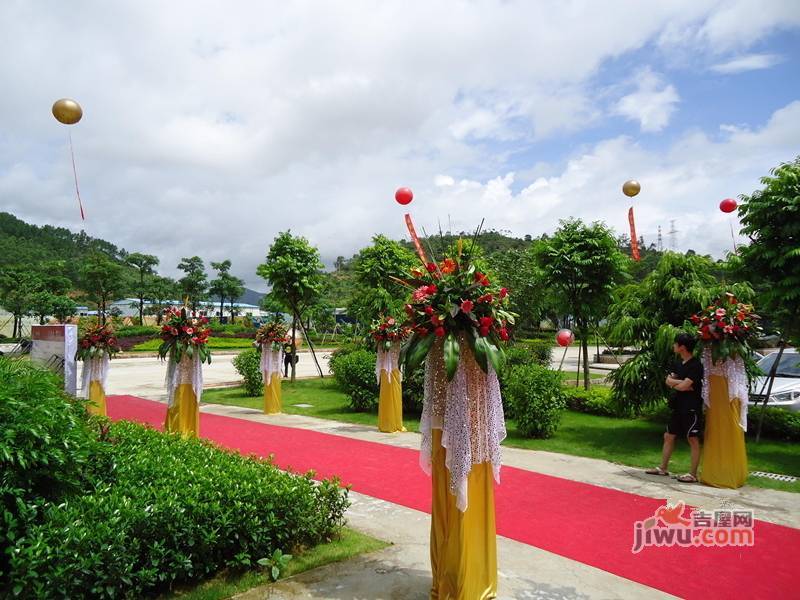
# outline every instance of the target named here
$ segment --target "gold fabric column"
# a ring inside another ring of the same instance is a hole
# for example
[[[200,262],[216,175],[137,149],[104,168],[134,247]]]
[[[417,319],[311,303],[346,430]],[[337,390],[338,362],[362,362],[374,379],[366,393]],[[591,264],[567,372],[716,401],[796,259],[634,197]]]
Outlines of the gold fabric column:
[[[281,378],[279,373],[273,373],[269,383],[265,383],[264,388],[264,414],[276,414],[282,412],[282,397]]]
[[[468,479],[468,509],[462,513],[456,506],[456,498],[450,491],[448,485],[448,472],[445,465],[446,451],[441,445],[442,429],[433,429],[432,467],[432,519],[430,541],[432,576],[431,600],[482,600],[497,597],[497,565],[495,513],[492,468],[490,462],[474,465]]]
[[[172,407],[168,407],[165,423],[165,432],[179,433],[184,437],[188,437],[195,438],[199,437],[199,406],[192,385],[188,383],[182,383],[175,389],[175,401]]]
[[[745,484],[748,474],[748,468],[744,432],[740,424],[740,402],[730,400],[727,378],[717,375],[710,375],[710,402],[705,415],[705,428],[703,450],[703,463],[700,481],[710,486],[722,488],[739,488]]]
[[[406,431],[402,419],[402,390],[401,375],[399,369],[393,369],[391,374],[382,369],[380,372],[380,391],[378,411],[378,425],[381,432],[391,433],[401,431]]]
[[[91,414],[105,417],[107,415],[106,396],[101,381],[93,380],[89,384],[89,389],[88,398],[89,402],[87,405],[88,412]]]

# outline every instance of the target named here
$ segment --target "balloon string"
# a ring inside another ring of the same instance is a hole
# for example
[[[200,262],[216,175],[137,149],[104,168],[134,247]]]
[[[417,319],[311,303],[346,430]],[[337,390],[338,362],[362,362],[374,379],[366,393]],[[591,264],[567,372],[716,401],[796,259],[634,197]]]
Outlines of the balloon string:
[[[72,141],[71,136],[71,132],[68,132],[69,143],[70,147],[71,158],[77,198],[78,199],[81,216],[82,220],[85,220],[84,210],[82,204],[79,188],[75,161]]]
[[[734,255],[738,252],[738,248],[735,239],[735,238],[732,219],[729,222],[734,251]]]

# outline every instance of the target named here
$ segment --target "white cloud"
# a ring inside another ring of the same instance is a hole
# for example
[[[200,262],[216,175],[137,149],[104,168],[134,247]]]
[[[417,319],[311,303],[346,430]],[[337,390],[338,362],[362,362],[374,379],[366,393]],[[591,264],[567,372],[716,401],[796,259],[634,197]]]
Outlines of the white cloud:
[[[754,53],[737,57],[728,61],[716,64],[711,67],[711,70],[723,74],[733,74],[755,70],[767,69],[781,62],[783,59],[780,55],[763,53],[762,54]]]
[[[641,130],[645,132],[657,132],[662,130],[667,126],[680,98],[673,85],[666,83],[661,76],[648,67],[635,74],[636,90],[620,99],[615,106],[615,113],[625,117],[639,122]]]
[[[646,190],[682,190],[679,195],[662,194],[642,211],[643,228],[675,210],[686,211],[695,197],[681,187],[686,181],[727,197],[757,185],[757,176],[793,150],[773,130],[738,124],[721,142],[689,137],[681,144],[698,146],[685,156],[655,156],[626,139],[614,137],[583,148],[583,139],[568,135],[600,123],[608,101],[598,79],[601,67],[663,38],[688,32],[692,50],[722,61],[715,49],[698,51],[697,44],[745,53],[748,45],[720,43],[727,39],[757,39],[788,22],[786,3],[757,4],[758,20],[719,18],[729,9],[719,0],[679,0],[655,3],[584,3],[577,12],[572,4],[492,1],[383,3],[239,2],[230,10],[205,2],[75,2],[46,5],[13,0],[0,4],[0,35],[15,59],[0,62],[0,114],[5,115],[0,142],[0,208],[34,223],[80,228],[128,249],[158,254],[164,274],[174,274],[179,257],[198,254],[208,261],[232,258],[236,274],[259,287],[254,271],[277,232],[290,228],[318,245],[326,261],[350,255],[376,232],[403,238],[402,208],[393,201],[394,189],[405,184],[415,190],[411,211],[432,230],[449,215],[454,227],[471,230],[484,215],[492,227],[534,234],[553,228],[560,216],[607,219],[618,226],[618,187],[626,177],[649,178]],[[664,130],[677,101],[675,88],[647,70],[616,109],[648,131]],[[87,222],[78,219],[65,131],[48,113],[54,98],[74,96],[84,105],[84,121],[72,128]],[[509,156],[531,153],[530,166],[510,175]],[[738,17],[754,11],[736,3]],[[730,172],[718,166],[728,161],[736,164]]]

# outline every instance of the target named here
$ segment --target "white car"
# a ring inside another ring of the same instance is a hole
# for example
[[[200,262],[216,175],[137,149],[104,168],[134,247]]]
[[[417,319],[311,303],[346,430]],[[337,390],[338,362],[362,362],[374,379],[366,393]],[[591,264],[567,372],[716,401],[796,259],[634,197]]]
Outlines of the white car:
[[[800,353],[795,349],[785,349],[777,369],[767,406],[785,409],[794,412],[800,412]],[[765,382],[770,371],[778,355],[777,351],[762,358],[757,364],[765,375],[753,380],[750,387],[750,404],[762,403],[767,390]]]

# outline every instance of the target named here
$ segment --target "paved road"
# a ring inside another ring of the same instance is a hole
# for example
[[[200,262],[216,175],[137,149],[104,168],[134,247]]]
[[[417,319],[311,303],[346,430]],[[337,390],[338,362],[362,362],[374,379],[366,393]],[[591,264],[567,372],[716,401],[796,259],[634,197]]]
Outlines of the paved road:
[[[157,358],[117,358],[112,361],[107,383],[107,394],[128,394],[156,400],[166,400],[165,386],[166,364]],[[213,354],[212,364],[203,366],[204,388],[220,387],[239,384],[242,380],[232,364],[235,354]],[[310,352],[300,352],[297,370],[297,377],[310,377],[319,376]],[[317,353],[324,374],[329,376],[328,361],[329,352]],[[81,362],[78,368],[82,368]]]

